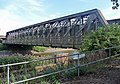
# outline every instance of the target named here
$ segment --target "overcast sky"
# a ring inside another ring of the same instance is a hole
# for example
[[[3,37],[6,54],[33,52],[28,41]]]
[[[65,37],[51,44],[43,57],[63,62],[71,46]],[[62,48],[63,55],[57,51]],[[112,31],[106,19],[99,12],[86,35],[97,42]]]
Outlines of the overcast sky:
[[[95,8],[100,9],[102,13],[106,19],[111,19],[120,18],[120,8],[117,10],[112,10],[112,3],[110,1],[112,0],[0,0],[0,35],[5,35],[7,31],[14,30],[12,29],[17,29],[28,25],[37,23],[48,20],[72,14],[88,10],[95,9]]]

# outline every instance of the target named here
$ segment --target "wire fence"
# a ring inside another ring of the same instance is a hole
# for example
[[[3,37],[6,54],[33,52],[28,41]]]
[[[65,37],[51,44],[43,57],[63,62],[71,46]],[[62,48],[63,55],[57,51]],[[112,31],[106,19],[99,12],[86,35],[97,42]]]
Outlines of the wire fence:
[[[56,78],[58,79],[62,78],[64,79],[66,77],[76,75],[80,76],[82,67],[86,66],[106,60],[112,58],[110,57],[119,56],[120,54],[120,46],[116,47],[114,47],[98,50],[94,51],[86,52],[82,54],[75,54],[71,55],[65,54],[61,56],[62,55],[55,55],[54,57],[46,58],[30,61],[23,62],[10,64],[4,65],[0,65],[0,84],[33,84],[39,84],[44,81],[46,81],[50,83],[54,84]]]

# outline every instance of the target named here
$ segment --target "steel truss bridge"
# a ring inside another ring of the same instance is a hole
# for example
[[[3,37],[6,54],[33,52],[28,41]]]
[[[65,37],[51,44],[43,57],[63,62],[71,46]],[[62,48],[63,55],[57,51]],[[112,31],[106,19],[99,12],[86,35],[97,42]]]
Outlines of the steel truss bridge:
[[[7,32],[6,35],[6,41],[5,39],[4,44],[15,45],[40,45],[44,46],[61,47],[66,47],[79,48],[81,44],[83,37],[88,34],[91,30],[96,30],[101,26],[106,26],[108,23],[105,19],[100,11],[101,10],[96,9],[92,9],[94,10],[91,10],[75,14],[51,20],[35,24],[18,29],[11,31]]]

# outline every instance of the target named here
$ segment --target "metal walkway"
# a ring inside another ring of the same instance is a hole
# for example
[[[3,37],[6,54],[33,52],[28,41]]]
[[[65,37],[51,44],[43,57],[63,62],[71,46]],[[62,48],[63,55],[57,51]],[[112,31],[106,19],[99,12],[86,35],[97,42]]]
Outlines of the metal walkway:
[[[96,9],[92,9],[94,10],[91,10],[75,14],[59,18],[43,22],[28,26],[22,28],[7,32],[6,36],[6,40],[5,40],[4,44],[8,44],[25,45],[40,45],[45,46],[62,47],[66,47],[79,48],[82,40],[85,34],[89,33],[91,30],[95,30],[100,26],[106,26],[108,24],[107,22],[100,11],[101,10]]]

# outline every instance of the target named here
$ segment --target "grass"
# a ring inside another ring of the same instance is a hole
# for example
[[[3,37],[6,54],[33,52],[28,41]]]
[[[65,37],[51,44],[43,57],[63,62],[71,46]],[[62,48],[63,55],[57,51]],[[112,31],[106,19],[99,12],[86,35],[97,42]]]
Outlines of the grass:
[[[32,49],[37,52],[43,52],[47,50],[47,48],[42,46],[33,46],[33,48]]]

